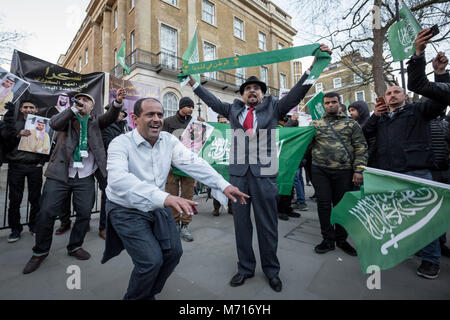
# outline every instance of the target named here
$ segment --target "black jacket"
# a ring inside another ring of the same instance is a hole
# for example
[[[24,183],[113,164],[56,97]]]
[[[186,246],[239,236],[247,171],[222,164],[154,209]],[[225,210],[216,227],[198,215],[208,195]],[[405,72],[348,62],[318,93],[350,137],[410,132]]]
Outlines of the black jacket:
[[[131,131],[131,128],[128,127],[127,122],[128,121],[123,120],[121,121],[117,121],[101,131],[103,142],[105,149],[106,152],[108,148],[113,139],[122,134],[124,134],[128,131]]]
[[[380,116],[372,115],[364,126],[363,131],[367,140],[376,136],[376,147],[374,161],[374,166],[381,169],[397,172],[406,172],[411,170],[428,169],[433,166],[433,154],[431,148],[431,143],[429,122],[438,116],[445,110],[446,106],[430,99],[424,102],[408,103],[403,107],[396,109],[391,117],[386,113]]]
[[[430,82],[427,78],[425,72],[426,60],[423,53],[421,56],[413,56],[408,62],[408,89],[423,96],[434,100],[443,104],[450,105],[450,76],[448,72],[441,75],[435,75],[435,82]]]
[[[179,130],[175,136],[179,139],[182,134],[184,130],[188,125],[192,118],[191,116],[186,116],[188,117],[181,116],[178,111],[175,115],[164,119],[163,129],[161,130],[168,132],[172,134],[175,130]]]

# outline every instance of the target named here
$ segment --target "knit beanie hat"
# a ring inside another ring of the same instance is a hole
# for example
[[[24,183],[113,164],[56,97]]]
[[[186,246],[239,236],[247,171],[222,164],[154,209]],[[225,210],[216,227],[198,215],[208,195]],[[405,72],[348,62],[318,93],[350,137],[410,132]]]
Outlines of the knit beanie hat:
[[[184,97],[180,99],[179,105],[179,109],[181,109],[185,107],[192,106],[192,107],[195,106],[195,105],[192,99],[188,97]]]

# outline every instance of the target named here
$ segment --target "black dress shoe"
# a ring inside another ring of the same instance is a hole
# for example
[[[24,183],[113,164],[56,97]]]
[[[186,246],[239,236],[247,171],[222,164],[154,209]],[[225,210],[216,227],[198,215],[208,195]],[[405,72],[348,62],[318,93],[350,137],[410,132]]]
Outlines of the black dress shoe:
[[[336,246],[340,248],[346,253],[351,256],[357,256],[357,252],[356,251],[347,241],[341,241],[336,243]]]
[[[326,240],[323,240],[320,244],[315,247],[314,249],[316,253],[321,254],[325,253],[329,251],[335,250],[335,248],[334,243]]]
[[[41,263],[48,255],[48,254],[40,256],[35,256],[33,255],[32,257],[27,263],[23,270],[23,274],[28,274],[33,272],[37,269],[38,269]]]
[[[270,285],[270,286],[273,290],[277,292],[281,292],[282,288],[282,283],[279,277],[277,276],[268,281]]]
[[[239,273],[238,273],[234,275],[230,282],[230,284],[232,287],[236,287],[244,284],[245,280],[254,276],[254,274],[248,275],[243,275]]]
[[[79,260],[86,260],[90,259],[91,255],[88,252],[81,248],[80,248],[75,251],[71,252],[68,253],[69,256],[72,256]]]

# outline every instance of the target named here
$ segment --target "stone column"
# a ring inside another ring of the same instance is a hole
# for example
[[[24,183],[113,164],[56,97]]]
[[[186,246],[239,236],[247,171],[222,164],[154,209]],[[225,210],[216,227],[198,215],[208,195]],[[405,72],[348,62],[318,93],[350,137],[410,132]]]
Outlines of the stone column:
[[[113,66],[114,60],[111,43],[112,23],[111,25],[112,19],[112,11],[110,7],[106,6],[103,9],[103,32],[102,55],[102,72],[109,72]]]
[[[141,49],[148,52],[152,52],[151,34],[152,30],[152,23],[151,23],[153,19],[151,9],[151,1],[147,0],[136,0],[135,3],[135,46],[137,49]]]

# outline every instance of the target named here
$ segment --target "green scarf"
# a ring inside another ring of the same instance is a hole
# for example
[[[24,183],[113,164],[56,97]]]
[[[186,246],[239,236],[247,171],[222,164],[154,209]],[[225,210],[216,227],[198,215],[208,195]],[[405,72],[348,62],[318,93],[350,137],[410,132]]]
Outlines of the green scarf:
[[[82,163],[82,158],[87,158],[88,156],[88,121],[91,115],[87,115],[83,118],[77,113],[75,114],[80,124],[80,132],[79,143],[74,152],[74,158],[73,167],[76,168],[83,168],[84,166]]]
[[[182,74],[178,75],[178,79],[181,83],[188,75],[190,75],[208,72],[227,70],[238,68],[249,67],[277,63],[291,60],[308,56],[315,56],[317,59],[305,84],[312,84],[318,79],[324,68],[328,65],[331,60],[331,56],[327,52],[323,52],[319,49],[320,45],[318,44],[310,44],[312,45],[299,46],[277,50],[245,55],[190,64],[185,64],[182,68]]]

